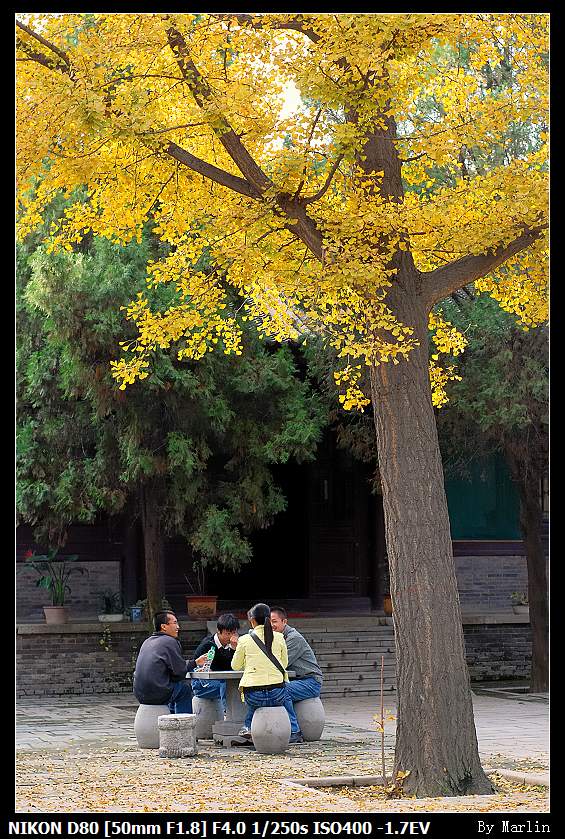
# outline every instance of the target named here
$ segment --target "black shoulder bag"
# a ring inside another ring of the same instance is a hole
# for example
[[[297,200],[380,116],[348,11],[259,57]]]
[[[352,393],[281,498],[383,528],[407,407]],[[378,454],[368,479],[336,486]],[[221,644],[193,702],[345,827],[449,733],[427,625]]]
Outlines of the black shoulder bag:
[[[274,656],[272,652],[269,652],[267,648],[263,642],[254,632],[249,632],[250,635],[257,645],[266,655],[269,659],[277,668],[283,676],[283,681],[286,675],[286,671],[281,664],[278,659]]]

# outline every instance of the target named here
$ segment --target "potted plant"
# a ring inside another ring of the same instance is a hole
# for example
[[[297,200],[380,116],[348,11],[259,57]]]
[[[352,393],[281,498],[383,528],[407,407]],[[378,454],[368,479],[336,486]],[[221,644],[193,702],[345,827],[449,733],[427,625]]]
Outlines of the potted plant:
[[[111,590],[107,590],[101,593],[102,614],[98,614],[98,620],[102,622],[115,622],[122,621],[124,616],[123,611],[123,601],[121,593]]]
[[[46,623],[53,624],[62,624],[67,622],[67,612],[64,601],[71,590],[68,580],[73,572],[85,573],[86,569],[70,565],[78,560],[78,555],[70,555],[63,557],[57,557],[58,549],[52,549],[45,555],[36,555],[30,550],[25,555],[26,563],[25,567],[31,567],[38,575],[35,586],[48,590],[51,596],[52,605],[43,607]]]
[[[127,614],[132,622],[141,622],[143,617],[146,605],[146,601],[139,600],[134,604],[127,608]]]
[[[147,598],[143,599],[138,599],[136,603],[129,607],[126,611],[131,621],[136,623],[149,620],[149,607]],[[160,600],[159,609],[163,611],[173,611],[171,605],[167,599],[164,597]]]
[[[528,614],[529,610],[529,606],[528,595],[524,592],[513,592],[511,595],[512,608],[515,614]]]
[[[205,577],[204,568],[201,562],[197,561],[193,566],[194,574],[192,578],[184,575],[191,594],[186,596],[187,610],[189,619],[198,620],[211,620],[216,616],[217,606],[217,595],[205,595]]]

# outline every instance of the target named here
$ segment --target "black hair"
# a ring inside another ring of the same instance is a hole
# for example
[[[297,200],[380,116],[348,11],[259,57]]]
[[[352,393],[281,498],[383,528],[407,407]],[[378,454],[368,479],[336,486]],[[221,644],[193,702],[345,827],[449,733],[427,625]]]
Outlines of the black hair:
[[[288,616],[286,610],[282,607],[278,606],[274,606],[272,607],[271,608],[271,613],[276,612],[280,615],[282,619],[287,620]]]
[[[217,631],[228,630],[234,632],[240,628],[240,621],[231,613],[226,613],[226,614],[219,616],[217,620]]]
[[[262,603],[258,603],[248,611],[248,619],[253,619],[258,625],[262,625],[264,628],[264,642],[268,651],[271,652],[273,640],[273,630],[269,619],[271,611],[269,605]]]
[[[177,617],[174,613],[170,611],[160,611],[155,614],[153,619],[155,632],[161,632],[161,624],[168,624],[168,616],[171,615],[174,617]]]

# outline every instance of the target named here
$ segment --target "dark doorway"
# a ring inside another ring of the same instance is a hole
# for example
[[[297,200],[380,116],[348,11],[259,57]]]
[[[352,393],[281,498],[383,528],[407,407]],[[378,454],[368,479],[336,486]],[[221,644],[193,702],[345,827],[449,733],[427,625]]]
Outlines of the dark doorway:
[[[366,596],[371,592],[369,555],[373,553],[373,545],[371,521],[372,497],[369,490],[367,469],[347,452],[337,447],[334,434],[329,434],[319,448],[316,460],[310,467],[308,484],[309,596],[315,598],[327,596]]]
[[[253,560],[247,565],[242,566],[238,572],[219,570],[210,571],[208,577],[210,584],[214,586],[222,600],[265,601],[268,597],[272,603],[275,599],[304,598],[308,593],[308,536],[307,525],[308,517],[307,494],[309,464],[291,463],[274,467],[272,471],[275,482],[281,489],[286,499],[286,510],[278,514],[269,527],[252,533],[249,537],[253,550]]]
[[[352,454],[337,447],[335,433],[329,430],[318,448],[315,461],[304,464],[292,463],[276,467],[274,477],[287,499],[287,509],[277,516],[271,526],[250,536],[254,554],[252,562],[235,573],[227,571],[210,571],[209,581],[223,602],[264,600],[286,604],[293,603],[295,608],[319,610],[326,606],[332,610],[341,603],[347,608],[354,608],[357,600],[362,608],[380,604],[379,563],[383,563],[382,506],[380,497],[371,493],[371,468],[353,458]]]

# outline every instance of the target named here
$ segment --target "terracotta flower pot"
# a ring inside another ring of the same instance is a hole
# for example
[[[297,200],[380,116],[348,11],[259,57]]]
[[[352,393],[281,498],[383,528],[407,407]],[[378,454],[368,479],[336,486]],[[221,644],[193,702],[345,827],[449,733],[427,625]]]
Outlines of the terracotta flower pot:
[[[217,604],[217,596],[192,595],[186,597],[188,617],[194,620],[210,620],[216,616]]]
[[[68,615],[66,607],[62,606],[43,606],[46,624],[63,624],[67,622]]]
[[[392,608],[392,601],[390,595],[384,595],[383,600],[383,608],[385,616],[392,616],[393,611]]]

